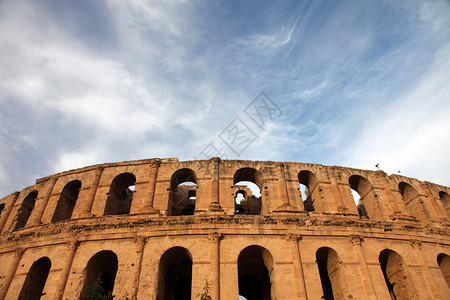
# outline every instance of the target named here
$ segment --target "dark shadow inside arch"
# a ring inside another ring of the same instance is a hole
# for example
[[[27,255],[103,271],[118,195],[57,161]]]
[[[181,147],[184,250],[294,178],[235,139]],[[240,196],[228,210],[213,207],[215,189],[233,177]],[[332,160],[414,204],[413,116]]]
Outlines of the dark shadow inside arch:
[[[273,260],[269,251],[262,247],[254,245],[248,247],[241,251],[238,258],[238,273],[239,295],[249,300],[271,300],[271,284],[270,275],[273,265]]]
[[[261,174],[257,170],[253,168],[241,168],[235,172],[233,180],[233,187],[235,198],[235,213],[243,215],[261,215],[262,206],[261,187],[263,186],[263,182]]]
[[[186,168],[175,171],[171,178],[170,189],[167,214],[169,216],[194,215],[197,193],[197,178],[195,173],[193,170]]]
[[[442,253],[437,256],[437,261],[441,272],[446,282],[450,289],[450,256]]]
[[[329,258],[330,250],[332,249],[325,247],[319,249],[316,253],[316,261],[319,271],[323,295],[322,295],[321,299],[330,300],[334,300],[333,289],[331,281],[329,275],[328,268],[330,267],[328,262]]]
[[[118,266],[118,260],[116,255],[113,251],[105,250],[97,253],[91,258],[87,264],[85,271],[85,279],[82,292],[81,299],[112,299],[112,294],[114,287],[114,283]]]
[[[0,218],[1,216],[1,215],[3,211],[5,208],[5,203],[1,203],[0,206]]]
[[[19,295],[18,299],[29,300],[40,299],[43,294],[42,294],[51,266],[51,260],[47,257],[43,257],[38,260],[34,262],[27,274],[25,281]]]
[[[190,253],[185,248],[179,247],[175,247],[168,250],[161,256],[158,273],[157,300],[187,300],[191,299],[192,271],[192,261]]]
[[[384,277],[391,299],[396,300],[403,300],[412,299],[417,292],[415,290],[410,277],[408,273],[405,269],[405,264],[401,256],[397,253],[389,249],[384,249],[386,250],[381,251],[379,257],[379,261]]]
[[[81,181],[75,180],[66,184],[62,191],[52,218],[52,222],[62,221],[63,220],[67,220],[71,218],[76,202],[78,198],[81,185]]]
[[[348,291],[347,284],[345,278],[345,272],[344,267],[336,251],[328,247],[323,247],[318,249],[316,253],[316,260],[318,267],[322,285],[322,289],[323,293],[322,299],[349,299],[353,297],[351,295]]]
[[[104,215],[112,215],[129,214],[130,212],[133,196],[133,192],[136,181],[136,177],[131,173],[123,173],[116,176],[112,181],[105,206]]]
[[[28,220],[35,205],[35,202],[38,195],[38,191],[32,191],[27,195],[23,201],[18,214],[16,223],[14,229],[15,230],[25,227],[26,224]]]

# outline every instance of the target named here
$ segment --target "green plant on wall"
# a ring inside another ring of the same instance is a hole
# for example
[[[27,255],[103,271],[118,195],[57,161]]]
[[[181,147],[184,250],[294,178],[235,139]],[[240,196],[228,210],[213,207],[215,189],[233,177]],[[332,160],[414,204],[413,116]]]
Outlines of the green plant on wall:
[[[110,292],[105,291],[103,284],[105,284],[104,283],[100,275],[95,281],[94,281],[88,284],[86,288],[86,300],[108,300],[113,299],[111,290]]]
[[[197,297],[200,300],[210,300],[212,299],[210,295],[209,296],[209,291],[210,289],[209,284],[207,280],[205,280],[205,285],[203,289],[203,293],[202,294],[198,294]]]

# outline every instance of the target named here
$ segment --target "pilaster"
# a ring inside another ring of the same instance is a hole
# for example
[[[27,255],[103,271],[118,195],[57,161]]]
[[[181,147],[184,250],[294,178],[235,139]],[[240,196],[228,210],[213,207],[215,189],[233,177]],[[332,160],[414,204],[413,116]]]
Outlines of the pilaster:
[[[299,234],[289,233],[286,236],[286,240],[289,242],[294,269],[296,293],[296,299],[301,300],[308,299],[307,294],[305,281],[302,262],[299,247],[299,243],[303,237]]]
[[[220,242],[223,237],[222,233],[213,232],[207,235],[210,242],[210,276],[209,276],[211,284],[211,292],[212,300],[220,300]]]

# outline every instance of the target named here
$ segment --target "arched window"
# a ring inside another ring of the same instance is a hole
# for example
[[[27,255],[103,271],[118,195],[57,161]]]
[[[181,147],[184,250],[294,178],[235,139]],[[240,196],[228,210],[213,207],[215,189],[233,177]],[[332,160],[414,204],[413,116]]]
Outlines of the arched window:
[[[67,220],[71,218],[79,193],[81,186],[81,181],[75,180],[66,184],[62,191],[52,218],[52,222],[62,221],[63,220]]]
[[[249,300],[267,300],[271,299],[271,280],[270,275],[272,272],[273,264],[273,260],[272,256],[268,250],[262,247],[255,245],[247,247],[240,252],[238,259],[238,274],[239,296]]]
[[[161,257],[159,265],[157,293],[157,299],[169,299],[186,300],[191,299],[192,271],[192,261],[190,253],[187,249],[180,247],[173,247],[165,252]]]
[[[366,219],[371,218],[380,220],[384,219],[377,199],[377,195],[374,193],[373,188],[370,182],[365,178],[361,176],[357,175],[353,175],[349,177],[349,182],[351,190],[352,195],[357,205],[359,215],[361,219]]]
[[[136,177],[130,173],[123,173],[116,176],[112,181],[105,206],[104,215],[110,215],[129,214],[133,197],[133,193],[134,187],[136,181]]]
[[[386,249],[380,253],[379,257],[379,261],[385,280],[388,289],[392,300],[405,300],[414,299],[417,293],[412,282],[411,277],[402,258],[399,254],[394,251]]]
[[[246,211],[245,207],[247,203],[247,194],[248,194],[252,195],[250,189],[246,186],[236,186],[237,191],[235,193],[235,214],[244,214],[248,213],[248,210]]]
[[[332,299],[344,299],[348,296],[346,286],[342,264],[335,250],[327,247],[323,247],[318,249],[316,253],[316,262],[318,266],[320,277],[322,287],[323,295],[321,299],[331,300]]]
[[[404,202],[410,214],[419,220],[424,222],[429,221],[429,219],[422,202],[421,201],[419,194],[412,186],[404,182],[400,182],[398,186]]]
[[[43,257],[33,263],[27,275],[24,283],[19,295],[18,299],[40,299],[43,294],[42,294],[51,266],[51,260],[47,257]]]
[[[443,275],[449,288],[450,288],[450,256],[442,253],[437,256],[437,261],[439,265],[441,272]]]
[[[310,171],[304,170],[299,172],[298,176],[299,184],[299,188],[305,211],[315,211],[314,203],[316,198],[316,189],[318,182],[317,177]]]
[[[196,175],[194,171],[190,169],[185,168],[177,171],[171,176],[169,199],[167,215],[170,216],[193,215],[195,210],[197,185],[197,179]]]
[[[440,200],[441,200],[444,207],[449,217],[450,217],[450,195],[447,193],[443,191],[441,191],[439,192]]]
[[[118,267],[118,260],[116,255],[113,251],[105,250],[97,253],[91,258],[87,264],[85,271],[85,278],[82,292],[81,299],[112,299],[112,291],[113,293],[115,279]]]
[[[256,215],[261,215],[262,205],[261,188],[263,184],[262,176],[258,171],[252,168],[240,168],[234,175],[234,184],[233,188],[235,192],[235,211],[237,214]]]
[[[3,211],[5,207],[5,203],[1,203],[0,206],[0,217],[2,213],[2,211]]]
[[[27,195],[23,201],[19,210],[16,223],[14,229],[15,230],[25,227],[25,226],[32,211],[35,205],[35,202],[38,195],[38,191],[32,191]]]

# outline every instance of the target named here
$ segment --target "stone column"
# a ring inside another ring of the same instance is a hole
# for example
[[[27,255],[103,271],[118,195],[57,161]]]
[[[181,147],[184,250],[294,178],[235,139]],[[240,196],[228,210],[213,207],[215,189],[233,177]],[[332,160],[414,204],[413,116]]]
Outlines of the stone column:
[[[357,260],[360,272],[362,277],[362,281],[364,285],[368,299],[374,300],[378,299],[376,293],[375,289],[373,285],[369,270],[367,265],[361,243],[363,239],[361,235],[351,235],[350,240],[353,246],[353,250]]]
[[[291,212],[292,211],[296,211],[296,209],[292,206],[291,205],[289,200],[287,184],[285,175],[284,164],[282,163],[276,163],[278,170],[279,186],[278,184],[279,189],[279,193],[281,204],[275,211],[282,211],[286,212],[287,211]]]
[[[157,178],[158,171],[161,163],[160,159],[155,159],[150,163],[149,184],[148,199],[148,203],[144,205],[144,212],[153,213],[158,213],[159,211],[153,208]]]
[[[210,159],[211,169],[211,198],[208,210],[211,211],[223,211],[223,210],[220,205],[220,183],[219,164],[221,163],[221,159],[218,157],[213,157]]]
[[[76,251],[80,243],[76,240],[71,241],[67,242],[66,247],[67,245],[67,251],[65,252],[66,260],[61,272],[61,274],[57,284],[55,299],[62,299],[67,281]]]
[[[140,236],[135,238],[136,250],[136,257],[134,265],[134,270],[132,276],[132,290],[131,299],[136,299],[139,287],[139,283],[141,270],[143,255],[144,249],[146,242],[146,238]]]
[[[211,290],[211,294],[212,300],[220,300],[220,241],[223,237],[222,233],[214,232],[207,235],[210,242],[210,274]]]
[[[340,189],[339,185],[335,176],[335,173],[333,172],[330,177],[331,187],[333,195],[333,198],[336,199],[337,209],[338,212],[341,213],[345,213],[349,210],[348,209],[345,204]]]
[[[104,169],[103,167],[97,167],[95,171],[95,175],[94,182],[91,186],[89,190],[89,192],[85,205],[82,215],[82,217],[91,217],[92,215],[91,211],[97,190],[101,177],[102,173]]]
[[[30,226],[36,226],[40,224],[42,216],[43,216],[54,187],[58,178],[57,177],[53,177],[48,180],[48,181],[45,192],[40,203],[37,201],[33,218],[31,219]]]
[[[19,249],[14,253],[14,257],[12,262],[3,282],[3,284],[1,288],[0,289],[0,300],[4,300],[7,293],[11,283],[13,279],[18,266],[21,259],[25,250],[23,249]]]
[[[18,192],[14,192],[12,195],[12,199],[8,199],[8,204],[6,205],[5,210],[1,215],[0,224],[0,233],[1,233],[11,213],[12,209],[14,206],[20,193]]]
[[[430,293],[430,299],[441,299],[440,295],[436,286],[432,275],[426,263],[421,250],[421,241],[413,239],[411,241],[410,239],[410,244],[413,250],[415,256],[422,269],[424,279],[429,289]]]
[[[297,234],[289,233],[287,235],[287,239],[290,245],[290,249],[293,263],[294,271],[294,278],[296,290],[296,295],[297,295],[296,299],[308,299],[307,294],[304,275],[299,246],[298,244],[301,239],[301,235]]]

